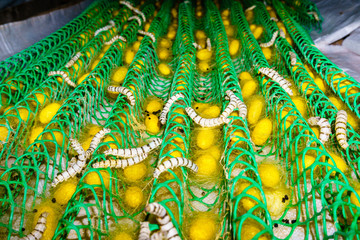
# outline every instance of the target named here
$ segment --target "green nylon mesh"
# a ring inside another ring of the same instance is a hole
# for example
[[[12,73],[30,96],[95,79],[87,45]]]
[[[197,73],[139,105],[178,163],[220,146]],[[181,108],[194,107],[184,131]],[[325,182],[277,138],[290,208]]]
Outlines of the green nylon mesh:
[[[328,237],[359,238],[357,219],[359,215],[358,187],[359,135],[355,126],[347,123],[347,140],[350,146],[344,151],[335,138],[335,121],[338,108],[330,100],[329,89],[344,102],[357,119],[360,115],[358,83],[331,62],[317,49],[305,29],[320,28],[322,19],[315,5],[309,1],[270,1],[285,26],[287,38],[278,37],[270,48],[272,56],[269,60],[259,43],[267,43],[281,26],[275,23],[264,4],[255,0],[239,2],[230,0],[214,2],[208,0],[196,3],[189,1],[175,4],[170,0],[161,3],[150,0],[139,4],[131,2],[145,14],[147,21],[143,22],[142,18],[127,20],[136,13],[118,2],[100,0],[95,2],[72,22],[27,49],[0,63],[1,86],[0,129],[0,234],[8,238],[27,235],[33,227],[30,221],[36,210],[49,206],[56,214],[55,221],[47,226],[55,232],[52,239],[92,239],[124,237],[123,232],[135,240],[138,236],[140,221],[149,220],[152,231],[159,228],[155,220],[143,211],[147,202],[158,202],[165,207],[182,240],[195,238],[191,225],[198,215],[211,217],[216,224],[213,238],[224,239],[278,238],[282,239],[301,238],[310,239]],[[238,76],[243,71],[249,72],[259,85],[257,93],[265,99],[265,116],[271,120],[273,130],[270,138],[261,146],[256,146],[251,139],[255,127],[236,113],[229,117],[230,123],[212,129],[217,133],[217,145],[221,153],[216,174],[208,179],[203,179],[184,167],[169,169],[158,178],[153,178],[154,169],[168,159],[180,156],[194,161],[202,154],[195,144],[197,134],[201,131],[184,110],[184,106],[195,106],[195,102],[215,104],[224,110],[230,102],[225,97],[228,89],[247,104],[248,100],[244,98]],[[90,137],[89,129],[95,124],[111,130],[97,148],[83,171],[67,181],[76,186],[70,200],[63,206],[56,201],[51,183],[57,175],[73,164],[72,157],[77,155],[70,145],[70,137],[83,142]],[[141,181],[132,181],[124,169],[94,168],[92,164],[114,158],[102,154],[108,148],[131,148],[144,145],[156,136],[164,140],[158,149],[150,153],[146,160],[144,176]],[[156,135],[144,130],[147,116],[144,110],[149,98],[156,97],[165,102],[179,92],[185,95],[170,107],[166,123]],[[264,159],[272,159],[282,170],[284,185],[280,188],[282,192],[269,198],[270,194],[259,174],[259,167]],[[292,83],[292,91],[306,100],[306,116],[302,115],[295,102],[276,82],[260,74],[260,67],[273,68]],[[209,39],[213,55],[206,72],[202,72],[194,43],[199,30],[203,30]],[[328,143],[322,144],[307,122],[307,117],[318,116],[328,119],[333,133]],[[130,208],[126,193],[135,187],[141,188],[143,199],[138,206]],[[131,105],[124,94],[113,94],[106,89],[109,85],[126,87],[134,94],[135,105]],[[171,39],[171,31],[176,32],[167,60],[161,59],[161,39]],[[61,106],[47,123],[39,113],[51,103],[57,103]],[[325,93],[305,68],[305,63],[309,63],[327,84]],[[119,83],[114,81],[118,67],[128,68],[124,81]],[[59,74],[48,76],[49,71],[64,71],[75,86],[70,86]],[[167,63],[171,70],[170,75],[160,74],[159,63]],[[139,37],[138,30],[147,28],[155,36],[155,43],[150,36]],[[129,52],[137,44],[141,44],[130,64],[126,63]],[[262,34],[257,40],[251,30],[253,25],[264,28]],[[231,55],[233,40],[238,40],[240,44],[238,55]],[[116,25],[94,36],[95,31],[108,25],[111,19]],[[81,55],[70,68],[64,67],[79,51]],[[273,205],[283,206],[284,210],[275,218]],[[292,66],[289,52],[294,52],[297,58],[296,65]],[[108,45],[115,36],[122,36],[127,40],[119,39]],[[287,199],[277,203],[279,196],[284,197],[285,191]],[[339,162],[338,157],[343,158],[346,168]],[[312,163],[308,162],[307,156],[314,156]],[[40,132],[33,137],[34,128]],[[249,11],[254,15],[248,19]],[[296,45],[292,45],[289,36]]]

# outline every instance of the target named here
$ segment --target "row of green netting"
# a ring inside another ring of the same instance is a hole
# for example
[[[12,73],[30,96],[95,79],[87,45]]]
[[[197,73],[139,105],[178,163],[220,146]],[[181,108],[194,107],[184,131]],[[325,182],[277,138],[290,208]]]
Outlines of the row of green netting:
[[[97,0],[74,20],[48,37],[1,63],[0,149],[0,237],[11,238],[29,236],[44,215],[46,229],[32,234],[39,239],[149,239],[159,234],[162,239],[320,239],[329,238],[358,239],[359,194],[360,190],[358,164],[360,159],[359,114],[360,89],[358,83],[327,59],[314,45],[305,29],[321,28],[321,16],[313,2],[294,0],[262,2],[258,1],[208,0],[175,2],[171,0],[115,1]],[[147,204],[156,202],[164,207],[174,227],[168,231],[161,219],[148,212]],[[345,135],[347,147],[338,141],[337,116],[340,110],[346,110]],[[314,119],[328,122],[327,126],[313,124]],[[149,232],[140,227],[149,222]]]

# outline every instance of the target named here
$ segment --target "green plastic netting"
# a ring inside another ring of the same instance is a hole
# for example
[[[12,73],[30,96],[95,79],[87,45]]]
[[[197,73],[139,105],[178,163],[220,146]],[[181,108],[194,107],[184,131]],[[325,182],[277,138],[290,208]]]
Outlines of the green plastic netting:
[[[267,1],[266,5],[259,1],[186,1],[175,3],[171,0],[157,1],[115,1],[97,0],[75,19],[54,33],[30,47],[0,63],[1,88],[0,127],[0,236],[4,238],[23,237],[31,232],[40,213],[49,212],[43,239],[138,239],[141,222],[149,221],[151,231],[158,231],[159,225],[154,217],[143,210],[148,203],[156,202],[165,207],[181,239],[358,239],[359,181],[358,163],[360,158],[359,116],[360,92],[359,84],[324,56],[314,45],[305,29],[320,29],[322,18],[314,3],[307,1]],[[228,90],[247,105],[249,115],[252,102],[261,99],[264,108],[259,117],[271,124],[261,131],[261,135],[272,129],[263,143],[256,145],[261,137],[255,134],[257,124],[249,117],[240,117],[239,105],[228,118],[229,122],[218,127],[202,128],[187,115],[185,107],[193,107],[197,112],[204,105],[208,111],[224,111],[232,101],[227,98]],[[110,148],[135,148],[151,142],[155,138],[163,139],[160,147],[151,152],[143,162],[127,168],[97,168],[93,165],[116,159],[103,153]],[[56,187],[51,185],[58,174],[65,171],[76,162],[77,153],[71,146],[71,139],[77,139],[86,150],[95,133],[104,128],[110,129],[87,161],[84,169]],[[170,108],[164,126],[155,121],[155,132],[150,131],[150,120],[158,117],[161,111],[147,112],[152,99],[164,103],[177,94],[183,94]],[[337,141],[335,131],[336,114],[340,108],[332,99],[338,99],[349,116],[346,135],[349,146],[344,150]],[[157,167],[173,157],[183,157],[196,163],[199,169],[197,174],[185,167],[177,167],[167,170],[154,180],[153,173]],[[332,133],[327,143],[321,142],[315,128],[308,123],[308,118],[317,116],[328,120]],[[278,83],[260,73],[260,68],[272,68],[292,84],[293,96],[289,96]],[[279,185],[270,187],[262,169],[265,164],[271,164],[281,173]],[[109,91],[108,86],[125,87],[134,97],[134,103],[126,95]],[[213,145],[204,149],[199,142],[201,134],[214,136]],[[248,73],[256,87],[249,97],[244,72]],[[270,47],[260,47],[261,43],[269,42],[276,31],[278,35]],[[200,55],[211,48],[211,56],[204,60]],[[290,51],[297,57],[293,65]],[[279,36],[280,30],[286,35]]]

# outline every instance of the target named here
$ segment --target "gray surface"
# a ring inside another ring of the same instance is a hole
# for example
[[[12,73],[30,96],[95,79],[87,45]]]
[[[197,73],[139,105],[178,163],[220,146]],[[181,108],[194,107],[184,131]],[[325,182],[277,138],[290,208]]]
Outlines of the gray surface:
[[[78,4],[71,6],[67,8],[57,10],[50,13],[34,17],[21,21],[8,23],[0,26],[0,61],[1,61],[28,47],[37,42],[45,37],[63,26],[81,13],[86,7],[90,5],[93,0],[85,0]]]

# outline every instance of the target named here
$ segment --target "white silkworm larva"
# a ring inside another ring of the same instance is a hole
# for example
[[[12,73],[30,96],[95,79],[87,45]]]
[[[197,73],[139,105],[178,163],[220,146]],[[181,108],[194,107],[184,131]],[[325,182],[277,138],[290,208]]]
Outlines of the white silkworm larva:
[[[107,160],[99,162],[94,163],[92,167],[95,168],[109,168],[107,167],[114,168],[123,168],[134,165],[141,162],[147,158],[148,154],[140,154],[140,155],[132,157],[132,158],[121,159],[113,160]]]
[[[275,31],[273,34],[273,35],[270,41],[266,43],[260,43],[259,45],[262,47],[269,47],[273,45],[279,33],[279,31]]]
[[[288,95],[293,96],[293,93],[291,89],[290,90],[291,83],[285,79],[276,71],[270,68],[265,67],[261,67],[258,71],[270,78],[274,81],[278,83],[285,91]]]
[[[142,17],[144,23],[145,21],[146,23],[146,18],[145,14],[141,11],[135,8],[133,8],[133,11]]]
[[[170,217],[167,212],[166,210],[163,206],[156,202],[151,202],[153,203],[149,203],[145,208],[145,211],[156,216],[156,219],[159,224],[160,228],[160,231],[166,233],[166,239],[171,240],[181,240],[181,239],[178,234],[177,230],[173,224]]]
[[[222,124],[230,122],[229,121],[229,120],[222,117],[207,119],[208,118],[203,118],[196,113],[194,109],[190,107],[186,107],[185,110],[189,116],[194,122],[202,127],[211,127],[218,126]]]
[[[327,142],[331,133],[331,126],[328,120],[324,118],[316,117],[312,117],[308,119],[308,123],[313,126],[317,124],[320,128],[320,132],[319,139],[323,144]]]
[[[208,52],[209,50],[210,52],[212,48],[211,43],[211,42],[210,38],[207,38],[206,43]]]
[[[160,174],[168,169],[174,169],[172,168],[183,166],[188,168],[194,172],[197,173],[198,169],[198,166],[190,160],[187,159],[182,157],[176,157],[174,158],[170,158],[170,159],[165,161],[158,166],[154,171],[154,175],[153,173],[154,178],[158,178]]]
[[[338,141],[340,146],[344,149],[348,148],[349,146],[348,142],[347,141],[347,134],[346,136],[347,130],[347,115],[346,111],[342,110],[341,110],[337,112],[337,114],[335,124],[336,137]]]
[[[72,67],[74,63],[80,58],[81,54],[81,52],[80,52],[76,53],[76,55],[64,66],[67,68],[71,67],[71,65]]]
[[[85,155],[85,151],[81,145],[78,141],[79,140],[74,139],[70,139],[71,147],[80,155]]]
[[[96,133],[91,142],[89,147],[86,152],[86,154],[90,156],[93,153],[100,143],[103,137],[107,134],[111,132],[111,130],[107,128],[105,128]]]
[[[66,83],[70,86],[75,88],[77,85],[73,82],[72,82],[66,72],[62,71],[50,71],[48,74],[48,76],[52,76],[56,75],[61,76]]]
[[[310,12],[306,13],[309,15],[313,15],[316,21],[319,21],[320,20],[318,14],[317,13],[313,11],[314,12]]]
[[[275,17],[272,17],[269,19],[275,22],[278,22],[278,19]]]
[[[136,148],[124,149],[114,149],[110,148],[110,149],[105,151],[104,153],[107,157],[107,155],[112,155],[118,157],[122,157],[126,158],[133,157],[143,154],[147,154],[148,153],[159,146],[162,142],[162,139],[160,138],[155,138],[153,141],[148,144],[141,147]]]
[[[284,30],[280,28],[279,32],[281,33],[279,33],[280,37],[285,38],[286,38],[285,32],[283,31]]]
[[[160,240],[167,239],[166,236],[167,235],[163,232],[161,231],[157,231],[153,233],[152,232],[150,240]]]
[[[96,36],[100,33],[104,31],[106,31],[110,29],[115,26],[115,22],[112,20],[110,20],[109,23],[109,25],[104,26],[106,27],[99,28],[99,29],[95,31],[94,36]]]
[[[78,160],[71,166],[66,170],[58,174],[54,179],[52,183],[52,186],[55,187],[56,185],[69,179],[82,171],[86,164],[86,159],[85,155],[78,155]]]
[[[129,101],[130,101],[130,105],[134,106],[135,104],[135,99],[132,92],[128,89],[125,87],[119,86],[121,87],[109,86],[108,89],[108,91],[112,92],[119,93],[126,95]]]
[[[177,93],[168,100],[164,106],[159,118],[160,122],[164,125],[166,123],[167,115],[169,111],[172,104],[180,98],[185,98],[185,96],[181,93]]]
[[[291,51],[289,51],[290,58],[291,60],[291,64],[292,66],[296,65],[297,60],[296,53],[295,53]]]
[[[115,36],[110,40],[109,41],[104,43],[106,45],[110,45],[114,43],[114,42],[118,40],[122,40],[123,42],[127,42],[126,38],[122,36],[118,35]]]
[[[253,10],[256,6],[257,5],[254,5],[250,7],[245,10],[245,12]]]
[[[200,50],[201,49],[203,48],[198,44],[195,42],[194,41],[193,45],[195,48]]]
[[[150,238],[150,234],[151,232],[149,226],[149,222],[145,221],[147,222],[141,222],[140,225],[140,230],[138,240],[149,240]]]
[[[141,19],[136,15],[131,16],[129,19],[128,17],[128,21],[134,20],[135,19],[138,23],[140,27],[142,24]]]
[[[237,107],[238,107],[239,111],[239,117],[241,117],[245,119],[247,115],[247,106],[230,90],[228,90],[227,89],[226,94],[230,100],[231,103],[231,101],[235,102]],[[225,113],[225,110],[224,111]]]
[[[152,40],[154,43],[156,41],[155,37],[153,33],[144,31],[142,30],[138,30],[138,33],[146,36],[149,36]]]
[[[43,212],[40,216],[34,229],[31,233],[22,238],[19,239],[22,240],[39,240],[42,238],[44,231],[45,233],[46,228],[46,224],[47,220],[48,212]]]
[[[134,8],[129,1],[120,1],[119,4],[121,5],[125,5],[126,6],[131,10],[135,9]]]

